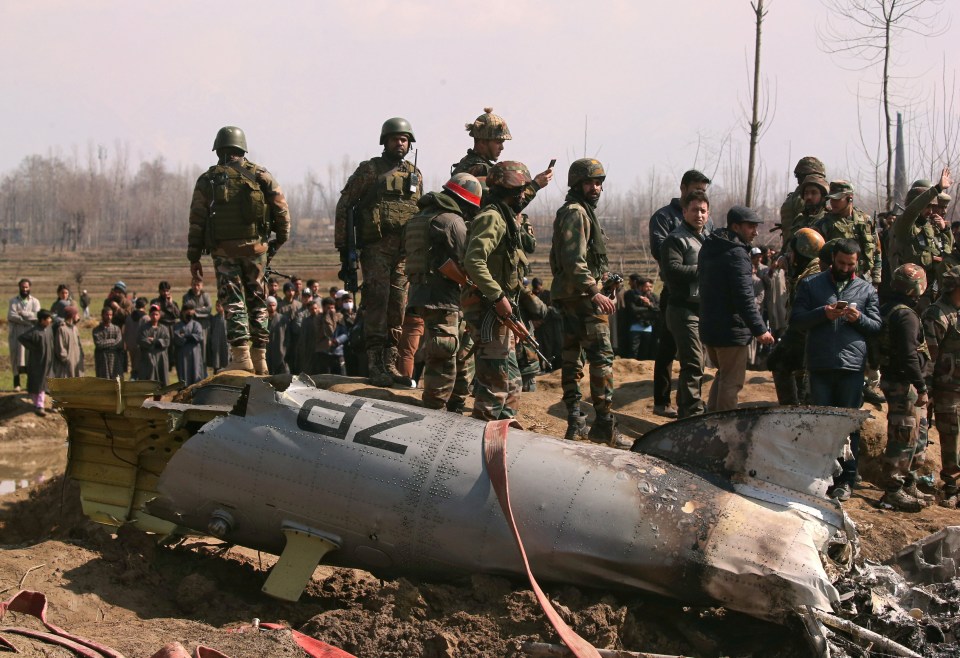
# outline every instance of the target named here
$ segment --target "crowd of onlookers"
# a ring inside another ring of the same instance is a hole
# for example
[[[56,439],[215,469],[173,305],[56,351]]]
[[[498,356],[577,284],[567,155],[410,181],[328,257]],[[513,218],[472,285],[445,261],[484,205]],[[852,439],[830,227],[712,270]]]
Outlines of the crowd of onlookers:
[[[213,303],[201,280],[194,280],[177,304],[170,283],[161,280],[155,297],[140,295],[118,280],[105,298],[92,332],[95,377],[158,381],[163,386],[170,384],[170,372],[175,370],[178,382],[188,386],[227,367],[228,347],[224,317],[219,302]],[[281,287],[276,279],[267,279],[267,304],[270,339],[267,356],[271,374],[294,373],[364,374],[357,355],[363,353],[362,332],[357,330],[357,314],[352,293],[332,287],[325,298],[317,282],[293,277]],[[67,284],[58,285],[57,298],[48,310],[42,308],[38,299],[31,294],[31,281],[25,278],[18,281],[19,293],[10,300],[8,315],[9,348],[15,391],[24,386],[33,397],[37,415],[44,415],[46,379],[86,376],[80,322],[93,317],[91,297],[86,289],[75,297]]]

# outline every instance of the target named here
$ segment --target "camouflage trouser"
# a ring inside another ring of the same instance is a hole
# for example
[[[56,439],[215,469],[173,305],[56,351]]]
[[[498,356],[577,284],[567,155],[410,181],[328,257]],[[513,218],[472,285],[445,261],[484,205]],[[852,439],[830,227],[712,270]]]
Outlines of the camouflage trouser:
[[[443,409],[452,395],[457,374],[456,362],[460,316],[458,311],[422,308],[418,310],[423,319],[424,325],[423,351],[424,365],[422,378],[423,386],[422,402],[425,407],[432,409]]]
[[[525,391],[527,383],[533,380],[541,372],[540,359],[535,349],[525,344],[517,344],[517,357]],[[548,310],[546,306],[539,298],[524,290],[521,294],[519,300],[520,313],[518,315],[525,324],[529,320],[541,320],[545,318]]]
[[[470,353],[474,345],[474,341],[465,319],[461,318],[459,326],[459,348],[456,355],[456,374],[455,383],[449,401],[448,408],[455,408],[463,405],[470,392],[470,387],[475,377],[475,364],[474,355]]]
[[[521,378],[517,360],[513,333],[501,323],[495,323],[492,340],[488,342],[479,342],[483,317],[480,313],[470,313],[467,317],[469,329],[478,345],[475,355],[475,396],[472,416],[484,420],[496,420],[516,417],[519,406],[521,387]]]
[[[360,255],[360,262],[363,279],[362,295],[361,299],[364,315],[364,337],[367,350],[381,350],[388,347],[396,347],[399,341],[407,296],[407,278],[404,271],[404,260],[401,254],[402,241],[400,234],[388,234],[375,244],[364,246]]]
[[[217,279],[218,298],[223,307],[227,339],[229,344],[237,346],[243,345],[250,341],[253,347],[260,348],[266,347],[269,339],[268,318],[263,280],[263,275],[266,264],[266,254],[249,258],[228,258],[215,256],[213,260]]]
[[[888,490],[894,491],[913,481],[914,460],[918,450],[919,428],[918,409],[915,405],[917,398],[917,390],[909,383],[881,378],[880,387],[887,400],[888,407],[887,420],[887,444],[884,452],[881,485]]]
[[[960,437],[960,391],[934,389],[933,393],[935,422],[940,437],[942,466],[940,476],[949,485],[955,486],[960,478],[960,467],[958,467],[958,437]]]
[[[614,383],[613,378],[613,365],[614,355],[611,340],[608,316],[598,314],[591,299],[586,297],[581,299],[555,302],[562,315],[564,331],[561,374],[562,398],[569,413],[576,410],[582,397],[578,381],[583,378],[584,352],[589,363],[591,401],[598,416],[611,412]]]

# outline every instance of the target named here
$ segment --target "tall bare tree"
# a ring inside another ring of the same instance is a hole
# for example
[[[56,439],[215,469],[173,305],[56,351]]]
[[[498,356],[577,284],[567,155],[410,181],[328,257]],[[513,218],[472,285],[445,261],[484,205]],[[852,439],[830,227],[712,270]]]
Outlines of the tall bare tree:
[[[764,0],[758,0],[750,3],[755,17],[755,45],[752,92],[752,110],[749,128],[750,142],[745,201],[745,205],[749,207],[753,206],[755,179],[757,146],[760,138],[762,125],[766,120],[767,111],[765,107],[763,119],[760,115],[760,71],[761,49],[762,23],[767,13],[764,4]]]
[[[821,48],[826,52],[843,56],[856,62],[855,69],[860,70],[879,67],[881,72],[879,101],[884,119],[883,135],[886,149],[885,168],[885,206],[889,211],[893,204],[893,177],[894,159],[893,122],[891,114],[891,83],[895,78],[892,73],[893,58],[899,51],[901,37],[909,34],[925,37],[939,36],[948,29],[939,23],[944,0],[823,0],[835,20],[829,20],[817,30]]]

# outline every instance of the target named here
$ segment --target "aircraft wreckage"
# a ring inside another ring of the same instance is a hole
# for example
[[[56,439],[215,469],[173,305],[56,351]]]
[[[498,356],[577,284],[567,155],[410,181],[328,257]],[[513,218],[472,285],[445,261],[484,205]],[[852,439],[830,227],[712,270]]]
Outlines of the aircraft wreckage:
[[[113,526],[130,523],[143,530],[168,535],[200,533],[281,556],[264,585],[265,593],[296,601],[319,562],[368,570],[379,576],[418,574],[434,578],[473,573],[524,575],[524,563],[494,487],[484,452],[493,424],[396,402],[356,397],[319,388],[307,377],[279,380],[220,375],[180,394],[180,402],[161,401],[155,383],[86,379],[52,380],[52,389],[69,427],[69,476],[79,481],[84,512],[95,521]],[[504,450],[513,513],[531,568],[541,580],[600,588],[643,589],[698,604],[720,605],[764,619],[780,620],[803,606],[829,611],[838,597],[824,568],[825,553],[852,543],[855,532],[841,508],[824,495],[845,436],[861,424],[865,413],[824,408],[779,407],[716,413],[667,424],[644,435],[629,452],[511,428]]]

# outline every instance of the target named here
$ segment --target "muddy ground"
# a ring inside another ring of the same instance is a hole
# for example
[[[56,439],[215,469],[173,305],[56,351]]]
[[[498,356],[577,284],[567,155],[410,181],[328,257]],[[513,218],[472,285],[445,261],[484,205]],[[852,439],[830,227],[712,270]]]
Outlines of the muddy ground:
[[[524,581],[478,575],[458,583],[411,580],[380,581],[366,572],[320,566],[299,604],[270,600],[259,592],[274,557],[208,540],[191,540],[175,548],[158,547],[153,538],[131,530],[114,536],[82,517],[76,487],[61,477],[66,459],[66,424],[56,413],[42,419],[33,414],[25,395],[0,395],[0,487],[17,488],[0,499],[0,600],[23,588],[45,592],[50,602],[50,622],[113,647],[130,657],[150,656],[168,641],[178,640],[191,650],[202,643],[234,657],[304,656],[287,631],[235,631],[256,619],[284,623],[359,656],[409,657],[513,656],[520,641],[558,642]],[[798,630],[767,624],[721,609],[690,608],[674,600],[546,584],[546,590],[571,626],[598,647],[694,656],[804,656],[809,654]],[[884,427],[880,410],[875,410],[865,433],[864,483],[845,507],[859,526],[864,558],[882,561],[908,543],[949,525],[960,525],[960,512],[933,506],[915,515],[884,511],[875,507],[881,493],[872,483]],[[625,434],[636,437],[665,420],[652,414],[652,363],[616,361],[616,404]],[[519,420],[530,430],[561,436],[565,426],[558,372],[540,377],[538,392],[524,394]],[[776,400],[769,373],[751,372],[741,401],[746,405],[767,404]],[[364,384],[340,384],[334,390],[417,402],[417,392],[374,389]],[[67,656],[71,653],[7,634],[24,656]],[[939,468],[937,433],[931,430],[930,470]],[[36,626],[24,615],[10,614],[0,624]]]

